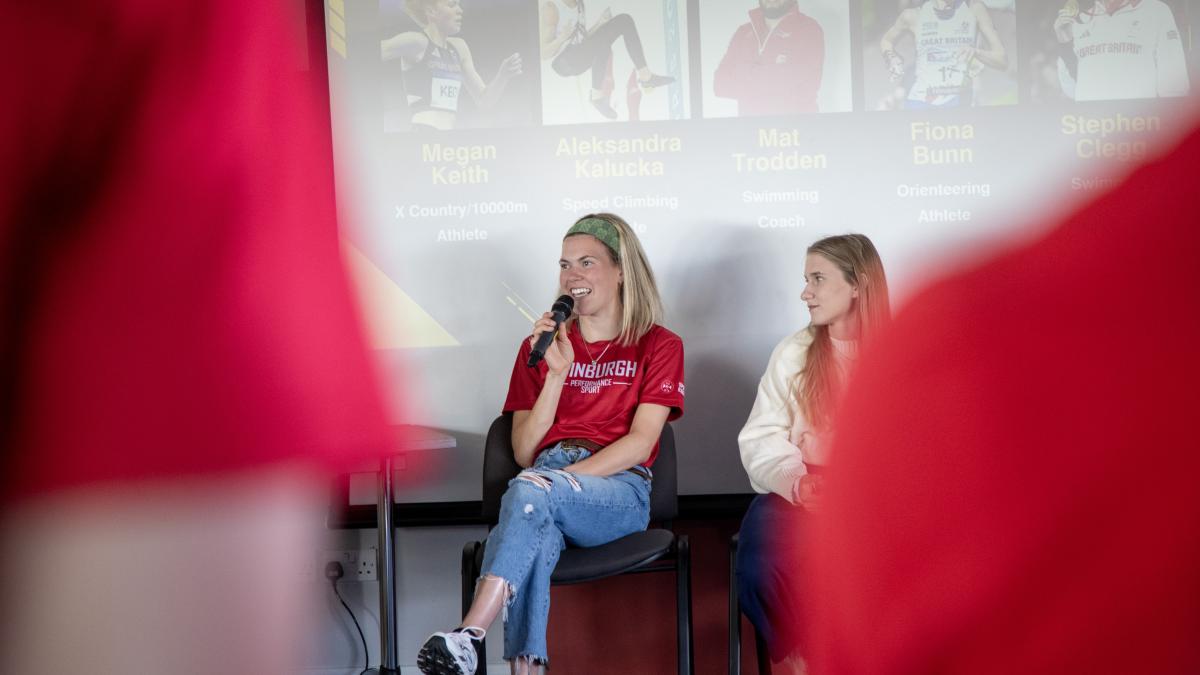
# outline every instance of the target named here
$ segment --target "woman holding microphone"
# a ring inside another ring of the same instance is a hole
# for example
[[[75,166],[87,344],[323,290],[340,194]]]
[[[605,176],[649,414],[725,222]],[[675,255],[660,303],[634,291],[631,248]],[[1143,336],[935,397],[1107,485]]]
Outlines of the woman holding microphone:
[[[648,525],[651,470],[664,424],[681,416],[683,408],[683,348],[680,338],[660,325],[662,308],[654,277],[637,237],[626,222],[611,213],[581,217],[566,233],[561,249],[559,291],[574,298],[574,313],[563,323],[539,364],[526,366],[533,346],[540,335],[556,329],[549,312],[535,323],[532,336],[521,342],[503,411],[513,414],[512,442],[516,462],[526,469],[510,482],[502,501],[499,522],[489,535],[475,598],[459,629],[432,635],[420,650],[417,664],[426,675],[469,675],[477,670],[475,645],[502,609],[505,623],[504,657],[518,675],[543,672],[547,662],[546,633],[551,575],[564,545],[596,546],[644,529]]]

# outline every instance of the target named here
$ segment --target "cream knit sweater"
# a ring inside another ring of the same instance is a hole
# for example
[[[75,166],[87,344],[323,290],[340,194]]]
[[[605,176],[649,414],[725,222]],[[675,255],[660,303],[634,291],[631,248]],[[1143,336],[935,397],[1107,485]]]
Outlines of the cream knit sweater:
[[[738,436],[739,452],[752,486],[759,493],[773,492],[791,501],[793,482],[806,472],[805,463],[827,465],[829,442],[825,436],[814,433],[800,411],[795,394],[796,378],[804,367],[807,351],[814,338],[814,328],[810,326],[784,339],[775,348],[759,384],[756,399],[748,419]],[[839,366],[844,373],[855,357],[857,345],[855,341],[833,340]]]

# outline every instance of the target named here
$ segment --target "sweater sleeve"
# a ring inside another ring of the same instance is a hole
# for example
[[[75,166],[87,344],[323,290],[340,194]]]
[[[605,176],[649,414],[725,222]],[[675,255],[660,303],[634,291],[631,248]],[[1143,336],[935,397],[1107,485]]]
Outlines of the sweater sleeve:
[[[789,441],[794,426],[806,427],[798,417],[800,413],[794,402],[793,382],[803,366],[809,340],[807,330],[784,339],[773,351],[766,371],[760,381],[755,401],[749,418],[738,436],[738,444],[743,465],[755,490],[761,493],[773,492],[791,501],[792,484],[806,471],[799,448]]]
[[[1186,58],[1179,31],[1172,10],[1167,5],[1160,5],[1159,20],[1156,33],[1155,57],[1157,68],[1157,94],[1161,97],[1185,96],[1189,91],[1189,85]]]

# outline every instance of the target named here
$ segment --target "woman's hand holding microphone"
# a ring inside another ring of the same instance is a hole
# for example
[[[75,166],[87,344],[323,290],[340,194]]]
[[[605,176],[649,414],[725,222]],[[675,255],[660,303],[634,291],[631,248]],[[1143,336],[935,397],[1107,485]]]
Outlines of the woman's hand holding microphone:
[[[566,332],[565,325],[558,332],[554,339],[546,350],[544,359],[550,374],[565,378],[574,360],[574,351]],[[532,348],[541,334],[555,330],[556,326],[551,312],[546,312],[534,323],[533,332],[529,339]]]

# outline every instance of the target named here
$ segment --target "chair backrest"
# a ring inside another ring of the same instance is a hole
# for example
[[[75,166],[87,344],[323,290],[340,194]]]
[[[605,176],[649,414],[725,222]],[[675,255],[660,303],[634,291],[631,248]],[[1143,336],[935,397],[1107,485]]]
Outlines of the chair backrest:
[[[515,461],[511,444],[512,430],[512,414],[503,414],[494,421],[489,429],[485,443],[482,488],[482,514],[486,524],[494,525],[499,519],[500,501],[510,480],[520,472],[521,468]],[[650,518],[653,523],[674,519],[678,512],[677,477],[677,461],[673,430],[669,424],[665,424],[660,439],[659,453],[652,468],[653,477],[651,493]]]

